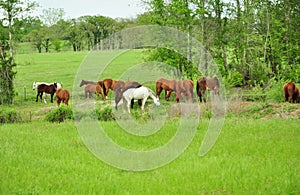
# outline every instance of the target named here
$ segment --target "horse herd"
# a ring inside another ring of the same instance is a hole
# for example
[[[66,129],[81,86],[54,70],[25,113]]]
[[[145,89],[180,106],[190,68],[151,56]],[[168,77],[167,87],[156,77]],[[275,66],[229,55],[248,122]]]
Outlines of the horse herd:
[[[138,100],[140,106],[144,111],[144,106],[147,99],[150,95],[156,105],[160,105],[159,101],[160,95],[163,90],[165,91],[165,100],[168,101],[172,92],[175,92],[176,102],[193,102],[194,98],[193,96],[194,82],[191,80],[178,80],[180,81],[165,79],[167,78],[160,78],[156,80],[156,94],[150,89],[142,85],[136,81],[128,81],[114,80],[110,78],[107,78],[98,82],[94,81],[81,80],[80,87],[85,85],[84,89],[85,97],[88,98],[92,97],[92,93],[93,94],[101,95],[103,99],[108,99],[109,90],[115,91],[115,104],[116,110],[121,100],[123,103],[123,109],[127,108],[127,109],[130,114],[129,105],[133,106],[134,99]],[[206,102],[205,91],[208,89],[212,90],[214,95],[219,95],[219,91],[220,87],[218,77],[211,78],[203,77],[197,80],[196,88],[200,101]]]
[[[143,86],[138,81],[128,81],[114,80],[109,78],[99,81],[93,81],[81,80],[80,87],[85,85],[84,90],[85,98],[91,98],[93,94],[101,95],[103,99],[107,101],[109,90],[115,91],[115,108],[117,109],[119,104],[123,103],[123,110],[127,108],[127,110],[130,114],[129,106],[133,107],[134,100],[138,100],[139,104],[143,110],[148,97],[151,97],[156,105],[160,105],[159,101],[160,95],[163,90],[165,91],[165,100],[169,101],[171,93],[175,93],[176,102],[193,102],[194,100],[193,94],[194,84],[193,80],[171,80],[164,78],[160,78],[156,80],[156,93],[147,87]],[[61,102],[67,105],[71,94],[58,83],[51,83],[33,82],[33,90],[37,89],[36,103],[38,100],[38,96],[42,100],[43,93],[47,93],[51,95],[51,102],[53,102],[53,97],[56,93],[56,100],[58,107]],[[206,102],[205,93],[207,89],[212,91],[212,95],[219,96],[220,85],[217,77],[210,78],[208,77],[201,77],[196,82],[196,93],[199,98],[200,102]],[[283,89],[285,101],[300,103],[300,94],[299,90],[293,82],[288,82],[284,85]]]

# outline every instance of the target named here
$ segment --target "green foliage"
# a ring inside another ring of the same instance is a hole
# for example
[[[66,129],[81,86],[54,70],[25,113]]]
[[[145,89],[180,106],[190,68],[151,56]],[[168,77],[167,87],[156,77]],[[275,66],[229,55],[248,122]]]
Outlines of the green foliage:
[[[101,121],[111,121],[115,120],[115,117],[112,111],[112,107],[110,106],[105,106],[105,107],[101,109],[97,108],[99,109],[95,109],[95,113],[97,117],[98,120]]]
[[[268,86],[264,89],[266,96],[267,101],[270,102],[284,102],[283,85],[284,87],[285,82],[283,81],[275,81],[271,79],[268,84]]]
[[[236,71],[231,71],[227,74],[229,75],[225,78],[226,86],[231,87],[235,87],[242,86],[243,84],[243,79],[241,73],[240,73]]]
[[[53,122],[64,122],[66,120],[74,120],[73,112],[71,107],[63,104],[61,104],[60,107],[57,108],[53,110],[47,114],[46,113],[45,119],[46,121]]]
[[[18,114],[16,110],[0,110],[0,123],[17,123],[22,122],[22,117]]]

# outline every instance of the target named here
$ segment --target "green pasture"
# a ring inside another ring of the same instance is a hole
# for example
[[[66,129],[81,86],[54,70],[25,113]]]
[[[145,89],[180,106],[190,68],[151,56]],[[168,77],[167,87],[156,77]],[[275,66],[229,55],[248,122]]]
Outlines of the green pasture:
[[[277,106],[278,110],[271,110],[271,104],[265,103],[247,105],[247,113],[241,112],[241,100],[228,97],[229,102],[227,111],[234,114],[228,114],[221,133],[212,150],[202,157],[198,155],[200,146],[205,135],[209,124],[209,114],[201,118],[194,138],[185,152],[176,159],[163,167],[148,171],[134,172],[121,170],[106,164],[93,155],[84,144],[79,135],[74,122],[53,123],[45,122],[45,114],[57,108],[56,103],[50,103],[49,95],[47,105],[42,102],[35,103],[36,91],[31,90],[33,81],[59,82],[63,83],[63,87],[72,91],[75,76],[80,65],[87,55],[87,52],[67,53],[33,54],[21,54],[16,56],[17,60],[15,87],[17,94],[14,105],[10,106],[1,106],[1,110],[16,110],[25,118],[27,122],[16,124],[0,124],[0,194],[300,194],[300,138],[299,117],[290,117],[291,113],[299,114],[299,105],[281,104]],[[141,151],[160,147],[170,140],[176,133],[178,126],[178,118],[167,119],[161,130],[151,136],[141,137],[132,135],[124,131],[115,121],[105,122],[101,121],[101,124],[110,138],[119,145],[126,148]],[[104,77],[118,78],[130,66],[143,63],[143,50],[130,50],[113,59],[103,74]],[[269,114],[289,117],[266,117]],[[169,104],[176,103],[172,100]]]
[[[299,120],[250,120],[235,118],[226,120],[222,133],[211,151],[203,157],[198,156],[199,148],[209,122],[205,119],[201,121],[196,135],[188,149],[177,159],[163,167],[151,171],[137,172],[123,171],[105,164],[94,156],[84,145],[78,135],[76,128],[72,122],[58,124],[54,123],[40,122],[4,125],[0,126],[0,162],[1,166],[0,173],[1,180],[0,189],[0,194],[98,194],[102,193],[109,194],[159,194],[300,194],[300,166],[299,161],[300,151]],[[170,120],[167,125],[169,129],[163,129],[160,137],[139,138],[127,135],[113,122],[107,122],[103,123],[110,133],[119,144],[125,143],[127,147],[138,148],[144,148],[159,145],[173,134],[176,129],[176,122]]]

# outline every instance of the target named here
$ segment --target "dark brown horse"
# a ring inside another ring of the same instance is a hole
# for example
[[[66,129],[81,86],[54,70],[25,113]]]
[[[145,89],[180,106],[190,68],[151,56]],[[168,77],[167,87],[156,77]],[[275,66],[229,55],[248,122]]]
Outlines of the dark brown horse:
[[[81,87],[84,85],[91,84],[97,84],[97,82],[93,81],[82,80],[80,84],[80,88]]]
[[[43,93],[46,93],[51,95],[51,103],[53,103],[53,97],[55,93],[57,88],[57,84],[55,83],[50,85],[42,84],[38,85],[37,90],[36,102],[38,102],[38,97],[40,96],[41,101],[42,99]]]
[[[165,100],[168,101],[170,96],[173,91],[175,91],[176,81],[174,80],[170,80],[163,78],[161,78],[156,81],[156,93],[157,97],[160,97],[160,95],[163,89],[164,91],[165,89]]]
[[[123,92],[130,88],[137,88],[142,86],[141,84],[135,81],[126,81],[125,83],[122,81],[118,81],[115,85],[114,89],[116,94],[115,95],[115,104],[116,102],[115,108],[117,109],[118,104],[122,98],[123,94]],[[131,104],[131,108],[133,108],[133,101],[135,100],[132,100]],[[139,105],[141,105],[141,101],[139,99]]]
[[[101,94],[102,98],[105,99],[102,87],[99,84],[99,82],[95,83],[97,84],[87,84],[85,88],[84,87],[85,96],[86,98],[90,97],[88,98],[92,98],[92,94],[96,94],[97,95]]]
[[[197,94],[199,97],[201,103],[202,101],[202,97],[205,103],[206,102],[205,93],[205,92],[207,89],[212,90],[214,95],[219,95],[219,91],[220,87],[219,81],[217,77],[210,78],[206,77],[202,77],[197,80],[196,88]]]
[[[284,85],[283,89],[285,100],[285,101],[289,101],[291,103],[300,103],[300,95],[299,90],[293,82],[288,82]]]
[[[186,101],[193,102],[193,92],[194,84],[192,80],[179,80],[181,81],[177,81],[175,87],[176,100],[177,102],[182,101]],[[188,97],[188,100],[185,99]]]
[[[69,94],[68,90],[62,88],[58,88],[60,89],[57,89],[56,94],[56,101],[58,106],[60,106],[60,104],[61,102],[67,105],[68,105],[68,103],[70,96],[70,92]]]

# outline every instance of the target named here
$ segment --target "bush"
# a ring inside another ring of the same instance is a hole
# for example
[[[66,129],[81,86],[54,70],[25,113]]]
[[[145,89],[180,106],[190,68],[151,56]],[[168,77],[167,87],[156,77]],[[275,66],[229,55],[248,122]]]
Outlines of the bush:
[[[15,123],[22,122],[22,119],[20,115],[14,110],[5,111],[1,110],[3,111],[0,111],[0,123],[4,124],[5,123]]]
[[[270,81],[268,86],[266,87],[264,91],[265,91],[267,97],[267,101],[270,102],[284,102],[283,87],[283,86],[285,83],[285,81]]]
[[[103,121],[110,121],[115,120],[115,117],[112,111],[112,108],[108,106],[107,106],[102,109],[96,109],[95,112],[98,120]]]
[[[63,104],[61,106],[52,111],[46,115],[45,120],[51,122],[62,122],[66,120],[74,120],[74,118],[72,108]]]

